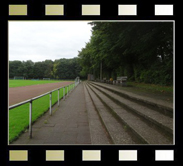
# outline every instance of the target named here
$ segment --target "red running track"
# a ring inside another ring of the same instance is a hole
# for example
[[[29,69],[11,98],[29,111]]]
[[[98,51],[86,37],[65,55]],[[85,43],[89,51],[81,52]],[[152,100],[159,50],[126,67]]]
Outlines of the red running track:
[[[23,101],[27,100],[40,95],[55,89],[60,87],[65,86],[72,83],[73,82],[66,81],[65,82],[53,83],[43,84],[27,86],[21,87],[17,87],[9,88],[9,106],[12,105],[16,104]]]

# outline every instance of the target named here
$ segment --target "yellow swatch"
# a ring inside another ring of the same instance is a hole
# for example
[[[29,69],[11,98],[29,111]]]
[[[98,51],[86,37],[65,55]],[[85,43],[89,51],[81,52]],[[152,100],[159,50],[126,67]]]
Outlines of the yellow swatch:
[[[82,5],[82,15],[100,15],[100,5]]]
[[[64,151],[62,150],[46,150],[46,161],[64,161]]]
[[[45,15],[64,15],[64,5],[46,5],[45,8]]]
[[[10,150],[9,153],[9,161],[28,161],[28,151],[26,150]]]
[[[9,15],[27,15],[27,5],[9,5]]]

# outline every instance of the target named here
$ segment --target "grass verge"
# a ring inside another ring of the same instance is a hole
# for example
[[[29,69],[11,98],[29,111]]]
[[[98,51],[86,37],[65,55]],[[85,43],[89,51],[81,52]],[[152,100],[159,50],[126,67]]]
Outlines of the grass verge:
[[[163,93],[164,92],[169,93],[173,93],[173,86],[164,86],[152,84],[140,83],[130,82],[126,83],[129,85],[127,86],[131,86],[144,89],[156,92],[162,92]]]
[[[9,143],[10,143],[20,136],[20,134],[26,130],[28,128],[29,124],[29,103],[27,103],[25,104],[20,106],[13,109],[9,110]],[[49,110],[49,94],[47,95],[42,97],[32,102],[32,122],[34,122],[41,116],[46,112]],[[58,100],[58,91],[54,91],[52,94],[52,105],[54,105]],[[63,96],[63,87],[59,92],[59,98],[61,99]],[[67,93],[67,88],[65,91],[66,95]],[[69,92],[71,88],[70,86],[69,90]]]

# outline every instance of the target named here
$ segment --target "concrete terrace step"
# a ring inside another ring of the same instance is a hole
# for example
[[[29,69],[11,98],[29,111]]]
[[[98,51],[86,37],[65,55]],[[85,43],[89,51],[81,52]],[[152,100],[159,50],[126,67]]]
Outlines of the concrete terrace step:
[[[171,117],[173,117],[173,104],[166,101],[161,100],[153,98],[147,96],[143,96],[130,92],[124,90],[120,87],[108,84],[101,83],[95,82],[89,82],[91,83],[104,88],[111,91],[111,92],[116,93],[116,94],[132,100],[138,102],[140,102],[146,105],[155,107],[157,111],[160,111],[165,114]]]
[[[102,102],[99,99],[96,95],[90,88],[87,84],[87,89],[90,95],[93,102],[94,103],[99,115],[101,120],[105,127],[110,137],[111,141],[115,144],[136,144],[136,143],[125,129],[113,116],[106,108]]]
[[[103,125],[95,108],[88,92],[86,88],[86,86],[84,83],[84,88],[86,104],[86,109],[87,109],[89,125],[90,130],[91,142],[93,144],[108,144],[112,143],[108,134]]]
[[[111,99],[116,102],[121,106],[137,114],[141,117],[142,117],[147,121],[145,122],[150,122],[157,126],[158,129],[162,129],[162,132],[164,132],[168,134],[169,136],[173,138],[173,119],[149,108],[139,104],[131,101],[115,94],[101,87],[95,86],[97,85],[92,84],[92,86],[93,86],[106,95]]]
[[[137,116],[120,107],[120,106],[115,103],[105,95],[94,87],[91,87],[90,85],[90,87],[98,97],[102,100],[104,104],[108,106],[113,113],[121,120],[121,122],[127,126],[133,131],[135,135],[141,139],[143,143],[150,144],[172,144],[172,141],[168,139],[168,138],[158,131],[148,125]]]

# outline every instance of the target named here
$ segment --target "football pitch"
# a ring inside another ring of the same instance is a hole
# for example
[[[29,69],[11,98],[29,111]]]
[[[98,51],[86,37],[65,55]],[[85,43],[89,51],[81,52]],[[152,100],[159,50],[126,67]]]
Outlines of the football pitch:
[[[9,88],[14,87],[28,86],[33,85],[44,84],[51,83],[64,82],[61,80],[9,80]]]

